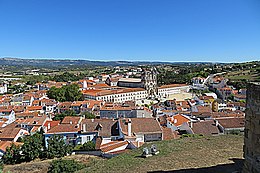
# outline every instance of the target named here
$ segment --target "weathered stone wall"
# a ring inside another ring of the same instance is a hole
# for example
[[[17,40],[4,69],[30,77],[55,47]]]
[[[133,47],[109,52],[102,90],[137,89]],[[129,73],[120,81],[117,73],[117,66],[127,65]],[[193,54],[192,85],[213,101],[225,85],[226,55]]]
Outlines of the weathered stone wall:
[[[245,140],[244,150],[244,154],[245,160],[244,164],[243,173],[260,173],[260,83],[249,83],[247,89],[247,101],[246,118],[245,131],[245,135],[244,142]]]

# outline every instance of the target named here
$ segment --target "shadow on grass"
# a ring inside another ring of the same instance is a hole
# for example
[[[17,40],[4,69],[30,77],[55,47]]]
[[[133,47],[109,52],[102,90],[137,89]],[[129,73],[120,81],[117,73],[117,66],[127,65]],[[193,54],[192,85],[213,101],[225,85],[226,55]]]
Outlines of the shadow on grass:
[[[228,159],[231,160],[235,163],[225,164],[223,164],[210,167],[198,168],[191,168],[187,169],[173,170],[165,171],[161,170],[157,171],[152,171],[148,173],[241,173],[243,165],[243,163],[244,159],[231,158],[233,159]]]

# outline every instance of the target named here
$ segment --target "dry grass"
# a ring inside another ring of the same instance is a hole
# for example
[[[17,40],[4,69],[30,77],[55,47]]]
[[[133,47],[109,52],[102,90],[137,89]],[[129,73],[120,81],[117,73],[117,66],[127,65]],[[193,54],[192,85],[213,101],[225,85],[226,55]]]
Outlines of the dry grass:
[[[48,160],[36,160],[31,162],[18,164],[16,165],[5,165],[4,168],[3,172],[17,173],[46,173],[48,170],[48,166],[49,168],[51,161],[54,159],[50,159]],[[63,158],[67,159],[71,159],[82,162],[83,163],[87,165],[91,159],[89,158],[95,158],[95,157],[87,155],[74,155],[65,157]]]
[[[120,155],[111,159],[102,159],[85,155],[77,155],[65,157],[69,159],[74,159],[84,163],[89,166],[88,167],[78,172],[115,172],[119,173],[134,172],[166,172],[187,173],[212,172],[216,173],[221,172],[221,173],[238,171],[241,167],[242,163],[241,159],[243,154],[242,147],[243,149],[243,136],[227,135],[222,136],[195,138],[188,138],[166,141],[155,142],[160,152],[159,154],[145,159],[140,157],[143,148],[136,149]],[[42,173],[47,172],[49,164],[52,160],[48,160],[44,161],[37,161],[15,165],[6,165],[3,172],[22,173],[28,172],[33,173]],[[234,164],[232,159],[240,159],[238,164]],[[144,145],[150,147],[152,143]]]
[[[124,154],[120,155],[109,160],[100,160],[92,164],[92,166],[80,172],[134,172],[171,171],[185,169],[184,172],[188,172],[187,168],[188,169],[193,168],[207,168],[218,165],[223,164],[231,164],[234,162],[230,159],[236,158],[237,159],[242,159],[243,151],[242,152],[243,144],[243,137],[241,136],[227,135],[229,136],[220,136],[205,138],[189,138],[167,141],[156,142],[157,147],[160,151],[160,155],[153,156],[145,159],[140,157],[143,149],[134,150]],[[225,167],[228,168],[224,171],[222,167],[214,169],[212,172],[231,172],[236,171],[237,167]],[[148,144],[149,147],[152,144]]]

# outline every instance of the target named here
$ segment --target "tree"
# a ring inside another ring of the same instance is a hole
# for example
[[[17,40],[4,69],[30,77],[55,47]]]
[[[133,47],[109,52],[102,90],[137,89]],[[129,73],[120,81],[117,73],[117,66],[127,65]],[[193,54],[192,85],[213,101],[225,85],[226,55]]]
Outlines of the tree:
[[[16,164],[21,162],[20,146],[16,146],[13,142],[10,147],[7,147],[5,155],[3,155],[2,159],[5,164]]]
[[[78,76],[73,74],[73,73],[66,72],[60,75],[55,75],[53,78],[54,81],[61,82],[75,81],[79,80],[82,76]]]
[[[89,141],[85,143],[80,147],[81,150],[90,151],[95,151],[95,143],[93,141]]]
[[[57,160],[53,160],[51,163],[50,167],[48,169],[48,173],[60,173],[58,172],[67,173],[72,173],[79,170],[83,169],[86,166],[74,160],[59,159]]]
[[[23,139],[24,144],[23,144],[21,148],[22,156],[23,156],[22,159],[27,162],[35,159],[40,157],[43,150],[44,150],[43,135],[39,133],[35,133],[34,135],[30,136],[27,137]]]
[[[67,110],[65,111],[60,114],[56,114],[54,118],[53,119],[53,120],[57,121],[60,120],[61,121],[65,118],[63,117],[70,116],[77,116],[75,112],[72,110]]]
[[[87,112],[83,112],[82,115],[84,115],[86,119],[95,119],[97,117],[95,115],[90,112],[86,111]]]
[[[83,96],[80,90],[78,85],[76,84],[72,84],[70,85],[62,86],[61,88],[51,87],[47,92],[48,97],[52,99],[54,99],[61,102],[68,101],[74,101],[83,100]]]
[[[65,94],[65,90],[66,89],[62,88],[51,87],[47,92],[48,97],[52,99],[54,99],[61,102],[66,101]]]
[[[83,98],[83,96],[78,85],[76,84],[70,84],[72,85],[64,86],[63,86],[65,90],[65,97],[66,101],[75,101],[82,100]]]
[[[55,157],[59,158],[68,155],[66,154],[71,154],[72,148],[71,146],[65,144],[63,137],[64,136],[55,135],[53,136],[52,136],[47,140],[48,146],[46,150],[47,158],[51,159]]]

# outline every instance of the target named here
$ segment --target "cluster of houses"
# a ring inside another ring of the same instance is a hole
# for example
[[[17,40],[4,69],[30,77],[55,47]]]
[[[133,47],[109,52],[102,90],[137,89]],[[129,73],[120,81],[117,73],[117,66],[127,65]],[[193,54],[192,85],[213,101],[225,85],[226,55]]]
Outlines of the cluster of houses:
[[[223,98],[228,96],[228,93],[219,100],[220,96],[214,93],[207,93],[183,100],[169,99],[169,95],[189,92],[189,86],[184,84],[178,84],[166,85],[157,87],[156,70],[146,72],[140,79],[115,79],[115,77],[101,75],[98,80],[94,80],[86,79],[74,82],[79,85],[85,99],[84,101],[64,102],[59,102],[53,99],[48,98],[46,92],[51,86],[59,87],[70,84],[70,82],[56,82],[50,81],[46,83],[40,83],[36,84],[35,89],[28,92],[14,95],[8,94],[0,96],[0,156],[5,153],[6,147],[10,146],[12,142],[19,144],[22,137],[33,134],[42,129],[44,132],[45,142],[47,147],[49,138],[54,135],[61,135],[66,143],[74,146],[83,144],[89,141],[94,141],[97,151],[104,153],[119,153],[124,151],[142,146],[145,142],[175,139],[184,134],[217,135],[233,133],[243,133],[245,120],[245,103],[239,99],[232,102],[227,102]],[[56,114],[64,113],[69,110],[73,111],[79,116],[66,116],[62,121],[53,121]],[[146,98],[157,98],[158,100],[154,103],[149,105],[141,104]],[[96,119],[88,119],[84,116],[84,112],[89,112],[95,115]],[[241,99],[245,97],[245,91],[241,90],[234,94]],[[195,82],[203,82],[205,79],[199,79]],[[220,91],[224,90],[229,91],[223,87],[220,87]]]

